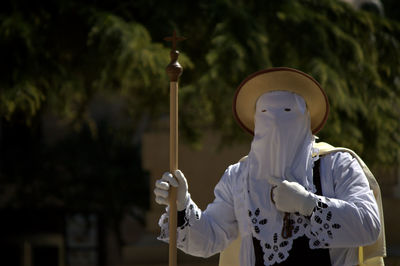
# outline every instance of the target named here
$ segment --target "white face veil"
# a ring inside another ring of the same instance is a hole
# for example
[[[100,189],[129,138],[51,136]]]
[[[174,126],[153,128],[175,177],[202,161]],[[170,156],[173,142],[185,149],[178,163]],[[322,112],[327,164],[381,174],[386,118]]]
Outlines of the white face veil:
[[[302,97],[294,93],[286,91],[274,91],[262,95],[258,100],[256,105],[254,138],[252,142],[249,158],[251,162],[250,167],[250,178],[265,179],[269,176],[277,177],[291,181],[295,181],[306,187],[306,189],[313,191],[312,180],[312,166],[311,155],[314,138],[311,132],[310,125],[310,119],[305,102]]]
[[[286,259],[292,246],[293,240],[303,235],[305,231],[305,219],[290,213],[291,220],[295,221],[293,233],[289,238],[283,238],[282,233],[284,213],[278,211],[270,199],[271,186],[268,182],[268,175],[297,182],[310,191],[315,192],[315,188],[312,179],[312,171],[313,163],[317,158],[312,157],[314,137],[310,128],[310,119],[304,99],[296,94],[288,91],[274,91],[261,95],[256,104],[254,136],[248,158],[247,171],[244,180],[244,184],[247,189],[244,197],[249,216],[248,225],[252,228],[251,232],[242,229],[242,234],[250,234],[259,240],[264,252],[264,259],[272,264]],[[271,247],[277,248],[277,254]]]

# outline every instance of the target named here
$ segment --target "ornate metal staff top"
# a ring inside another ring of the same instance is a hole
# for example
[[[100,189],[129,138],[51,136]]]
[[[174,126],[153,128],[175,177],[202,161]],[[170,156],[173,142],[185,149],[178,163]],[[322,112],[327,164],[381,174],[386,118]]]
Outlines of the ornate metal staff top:
[[[176,36],[176,32],[174,29],[173,35],[170,37],[165,37],[164,40],[171,42],[172,42],[172,49],[170,53],[170,55],[171,61],[167,67],[167,73],[169,77],[171,82],[177,82],[182,73],[183,69],[177,60],[179,55],[179,51],[176,50],[176,46],[177,42],[187,39],[184,37],[178,37]]]

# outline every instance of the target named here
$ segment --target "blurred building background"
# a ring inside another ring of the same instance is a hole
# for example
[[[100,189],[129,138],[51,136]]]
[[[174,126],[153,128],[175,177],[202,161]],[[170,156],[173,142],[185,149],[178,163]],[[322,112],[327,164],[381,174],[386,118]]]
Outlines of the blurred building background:
[[[1,3],[0,16],[0,265],[15,266],[125,266],[166,265],[168,261],[168,246],[156,240],[159,231],[158,220],[164,208],[155,204],[153,195],[154,183],[168,168],[168,129],[169,81],[165,72],[169,59],[169,44],[162,40],[174,30],[188,39],[178,45],[184,72],[180,82],[180,135],[179,166],[187,176],[192,197],[203,210],[213,199],[213,189],[227,166],[236,162],[249,151],[251,138],[237,126],[231,113],[231,104],[235,89],[246,76],[258,70],[274,66],[284,66],[297,68],[315,77],[327,92],[331,107],[331,112],[326,126],[319,134],[321,141],[353,149],[366,161],[379,181],[383,194],[388,255],[385,265],[400,265],[400,132],[400,4],[394,0],[358,0],[234,1],[220,0],[211,2],[96,0],[74,1],[30,1],[18,0]],[[178,252],[178,265],[218,265],[218,254],[206,259],[189,256]]]

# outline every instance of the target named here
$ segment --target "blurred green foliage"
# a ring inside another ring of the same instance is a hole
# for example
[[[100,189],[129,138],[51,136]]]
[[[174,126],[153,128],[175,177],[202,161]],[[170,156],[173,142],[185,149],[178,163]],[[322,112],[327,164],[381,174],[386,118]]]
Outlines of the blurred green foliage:
[[[267,1],[263,0],[237,1],[224,0],[206,1],[127,1],[123,0],[111,1],[92,0],[80,1],[28,1],[20,0],[3,2],[0,15],[0,115],[3,121],[2,169],[6,169],[7,159],[14,148],[5,149],[7,141],[6,130],[20,127],[27,134],[14,136],[14,145],[23,151],[29,140],[37,144],[31,151],[36,160],[14,158],[22,169],[29,163],[35,164],[35,182],[51,185],[57,190],[38,186],[43,193],[71,204],[87,191],[95,179],[99,189],[93,191],[92,206],[107,204],[95,196],[113,180],[117,180],[113,189],[132,196],[128,200],[111,193],[110,199],[116,200],[115,206],[132,204],[146,208],[146,201],[134,199],[148,196],[133,196],[135,189],[142,188],[147,175],[140,167],[139,151],[141,134],[152,124],[147,122],[168,115],[168,79],[164,70],[169,61],[169,45],[163,42],[164,37],[171,34],[173,29],[188,39],[177,46],[181,49],[180,63],[185,68],[180,84],[180,123],[182,135],[186,141],[195,145],[201,144],[201,136],[205,129],[213,129],[221,133],[221,145],[232,145],[239,141],[248,141],[249,137],[238,127],[231,114],[231,105],[235,89],[245,77],[258,70],[274,66],[294,67],[310,74],[318,80],[326,91],[331,105],[331,112],[326,126],[319,134],[321,139],[337,146],[344,146],[354,149],[371,165],[394,165],[399,162],[400,140],[400,28],[395,1],[382,1],[390,6],[387,17],[362,10],[358,11],[347,4],[336,0]],[[90,109],[97,95],[118,95],[123,115],[129,118],[122,128],[100,123]],[[69,130],[64,138],[50,145],[39,135],[45,114],[55,115]],[[33,176],[2,171],[1,178],[9,183],[31,186]],[[124,156],[136,158],[132,170]],[[130,183],[133,173],[138,173],[138,184]],[[125,190],[121,187],[124,182],[130,184]],[[78,152],[71,147],[80,147]],[[37,197],[38,202],[46,197]]]

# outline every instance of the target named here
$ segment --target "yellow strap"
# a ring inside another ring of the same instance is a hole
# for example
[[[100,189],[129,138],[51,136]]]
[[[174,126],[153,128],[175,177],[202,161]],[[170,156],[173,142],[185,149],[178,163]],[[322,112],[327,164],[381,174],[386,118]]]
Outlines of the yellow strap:
[[[361,245],[358,250],[359,254],[358,253],[359,257],[358,255],[359,259],[359,264],[360,266],[363,265],[364,259],[363,248]]]

